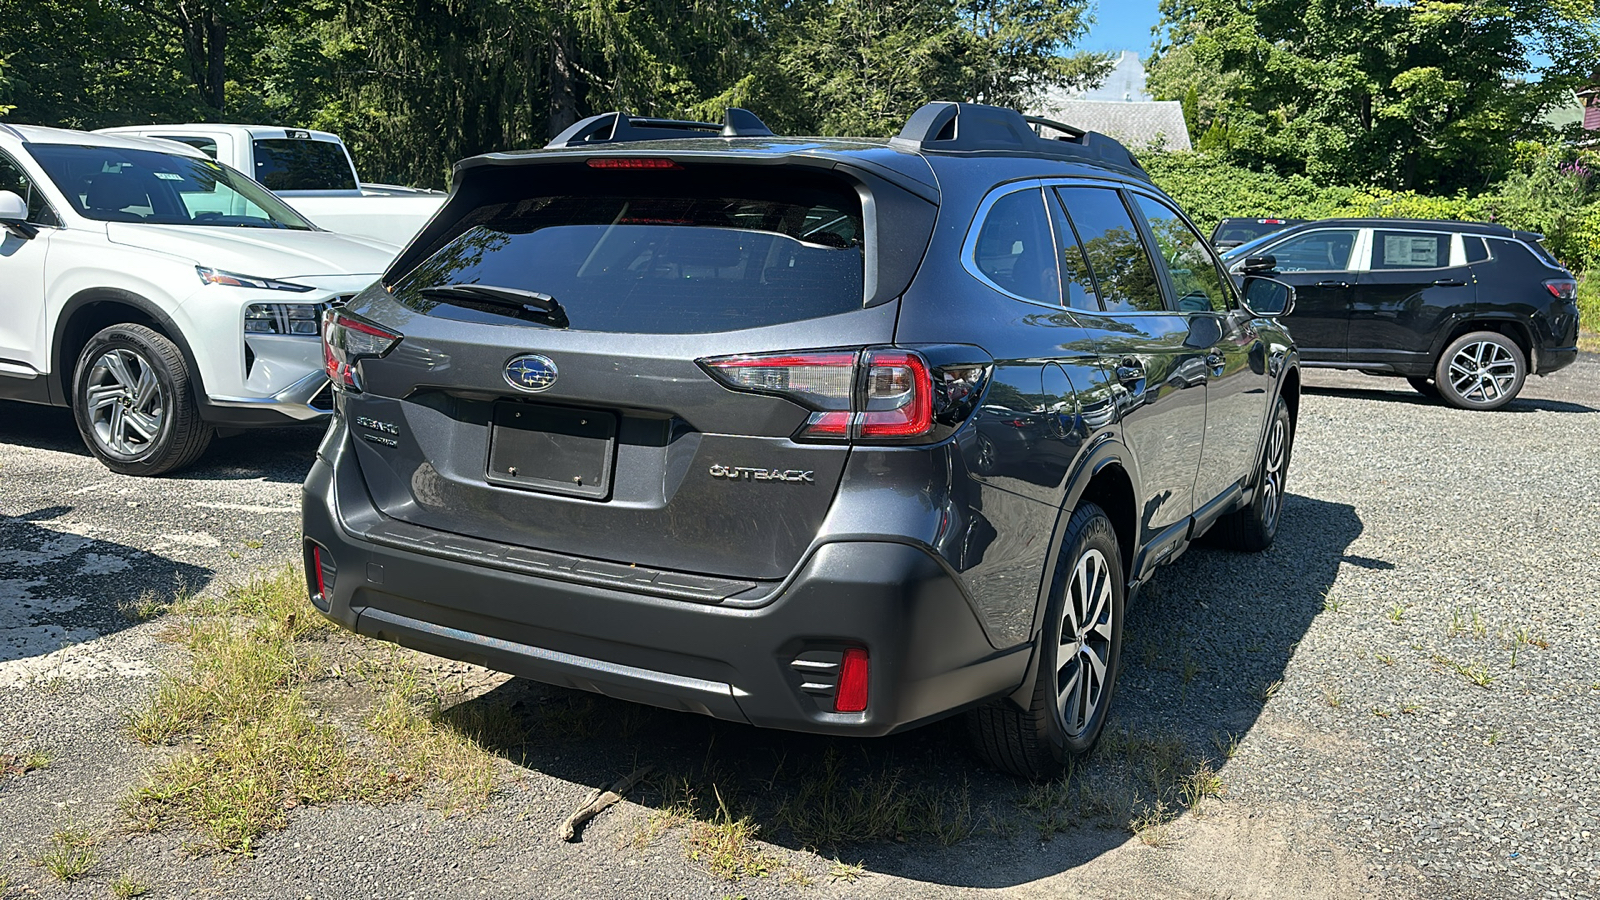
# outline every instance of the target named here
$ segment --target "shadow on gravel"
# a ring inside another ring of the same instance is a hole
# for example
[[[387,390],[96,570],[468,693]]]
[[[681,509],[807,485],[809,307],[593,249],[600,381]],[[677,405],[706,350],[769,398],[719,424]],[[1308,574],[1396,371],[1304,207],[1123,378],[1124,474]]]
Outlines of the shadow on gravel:
[[[72,511],[72,507],[58,506],[12,516],[0,516],[0,664],[48,654],[74,644],[116,632],[163,612],[180,591],[202,589],[213,578],[211,570],[179,562],[124,545],[56,531],[39,525]]]
[[[1424,397],[1407,388],[1396,390],[1318,386],[1306,386],[1305,393],[1311,395],[1338,397],[1350,399],[1374,400],[1412,405],[1446,408],[1443,402]],[[1498,414],[1536,412],[1573,413],[1594,413],[1600,410],[1581,403],[1521,396],[1494,412]]]
[[[567,781],[602,788],[642,765],[655,765],[653,777],[629,796],[654,809],[647,819],[611,820],[624,842],[681,841],[709,865],[759,870],[759,849],[730,850],[729,836],[752,824],[762,840],[929,883],[978,888],[1017,886],[1069,870],[1133,838],[1159,845],[1172,821],[1225,786],[1232,747],[1252,728],[1343,565],[1383,568],[1385,561],[1345,555],[1363,527],[1352,507],[1289,495],[1276,547],[1256,556],[1198,547],[1158,575],[1130,611],[1115,713],[1096,751],[1051,785],[1032,785],[996,774],[968,754],[960,716],[882,740],[850,740],[756,729],[514,679],[483,695],[444,709],[443,717],[516,764]]]
[[[316,447],[326,429],[323,424],[246,431],[230,437],[215,440],[202,458],[189,468],[165,477],[184,480],[262,480],[275,483],[300,483],[313,464]],[[91,456],[79,435],[71,411],[60,408],[0,401],[0,445],[10,444],[86,457]]]

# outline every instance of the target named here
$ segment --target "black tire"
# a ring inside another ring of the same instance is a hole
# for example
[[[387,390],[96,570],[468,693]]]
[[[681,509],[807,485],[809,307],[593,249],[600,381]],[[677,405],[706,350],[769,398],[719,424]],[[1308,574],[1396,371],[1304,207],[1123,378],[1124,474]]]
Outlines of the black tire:
[[[205,452],[213,436],[213,429],[201,419],[186,364],[177,347],[167,337],[139,324],[112,325],[92,336],[79,356],[73,376],[72,405],[77,426],[86,445],[106,467],[121,474],[144,476],[161,475],[190,465]]]
[[[1420,394],[1430,399],[1440,399],[1440,392],[1437,385],[1430,378],[1416,377],[1409,377],[1407,380],[1411,387]]]
[[[1442,399],[1450,405],[1462,409],[1484,411],[1498,409],[1516,397],[1525,382],[1527,374],[1526,356],[1514,340],[1498,332],[1474,332],[1462,336],[1445,348],[1435,368],[1435,381]]]
[[[1244,552],[1261,552],[1270,547],[1274,541],[1281,520],[1288,468],[1292,457],[1294,424],[1286,401],[1279,397],[1270,422],[1259,463],[1250,504],[1223,516],[1211,530],[1210,535],[1216,543],[1226,548]]]
[[[968,733],[977,754],[995,768],[1026,779],[1043,780],[1056,776],[1070,757],[1090,751],[1103,730],[1114,694],[1122,640],[1126,586],[1117,537],[1110,519],[1098,505],[1086,502],[1075,511],[1067,524],[1036,649],[1038,669],[1028,710],[1021,710],[1007,698],[967,712]],[[1061,689],[1068,684],[1093,685],[1097,670],[1088,656],[1101,663],[1098,702],[1089,703],[1083,691]],[[1087,622],[1078,635],[1063,637],[1070,607],[1076,622]],[[1086,567],[1091,577],[1081,581],[1074,576]],[[1070,647],[1068,660],[1061,660],[1061,651]]]

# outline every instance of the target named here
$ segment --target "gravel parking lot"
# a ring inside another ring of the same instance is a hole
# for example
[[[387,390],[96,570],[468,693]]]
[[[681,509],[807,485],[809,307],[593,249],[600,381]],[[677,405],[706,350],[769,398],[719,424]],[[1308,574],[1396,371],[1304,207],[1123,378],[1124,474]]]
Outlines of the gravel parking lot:
[[[133,832],[120,803],[158,761],[184,749],[148,748],[129,738],[123,723],[183,655],[161,636],[163,620],[141,621],[140,604],[184,589],[210,592],[297,557],[298,488],[319,434],[291,429],[220,441],[199,468],[157,481],[113,476],[87,456],[65,412],[0,403],[0,757],[42,751],[48,766],[0,775],[0,896],[105,897],[118,876],[148,886],[150,896],[833,897],[1103,896],[1110,897],[1600,897],[1600,635],[1600,357],[1586,356],[1498,413],[1464,413],[1427,402],[1399,382],[1331,372],[1310,375],[1279,543],[1260,557],[1199,548],[1159,575],[1130,616],[1118,710],[1102,748],[1064,783],[1036,789],[987,772],[963,753],[956,721],[873,743],[771,733],[579,695],[441,662],[427,670],[453,707],[496,711],[515,726],[493,744],[503,778],[487,808],[449,812],[420,799],[298,808],[247,857],[214,852],[185,831]],[[713,826],[747,817],[763,841],[747,851],[743,876],[726,881],[691,823],[664,814],[690,788]],[[567,845],[552,832],[588,792],[648,763],[657,774]],[[78,881],[63,884],[36,862],[65,827],[94,834],[93,863]],[[347,656],[370,646],[343,636],[329,639]]]

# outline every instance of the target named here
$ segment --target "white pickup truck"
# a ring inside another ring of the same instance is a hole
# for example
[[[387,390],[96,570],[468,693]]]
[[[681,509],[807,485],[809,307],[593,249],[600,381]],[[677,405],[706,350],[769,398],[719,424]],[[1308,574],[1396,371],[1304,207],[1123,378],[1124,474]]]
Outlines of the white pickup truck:
[[[443,204],[446,195],[438,191],[361,182],[345,145],[337,135],[321,131],[254,125],[208,124],[183,124],[103,128],[100,133],[168,139],[189,145],[264,184],[307,219],[324,229],[404,246]]]

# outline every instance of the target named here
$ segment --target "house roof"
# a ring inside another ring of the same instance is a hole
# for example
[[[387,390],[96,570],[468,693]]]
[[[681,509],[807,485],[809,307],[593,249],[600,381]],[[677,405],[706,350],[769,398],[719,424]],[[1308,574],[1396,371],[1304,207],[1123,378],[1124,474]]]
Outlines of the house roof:
[[[1161,149],[1173,151],[1185,151],[1193,149],[1180,101],[1138,101],[1130,102],[1075,100],[1047,97],[1039,103],[1035,114],[1083,129],[1100,132],[1116,139],[1133,150]]]

